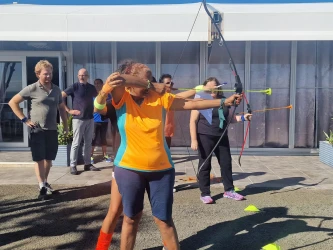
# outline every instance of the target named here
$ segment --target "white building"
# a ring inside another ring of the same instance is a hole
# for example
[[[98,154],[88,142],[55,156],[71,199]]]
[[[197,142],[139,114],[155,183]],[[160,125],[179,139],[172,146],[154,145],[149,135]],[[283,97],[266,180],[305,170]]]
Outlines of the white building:
[[[227,82],[225,89],[233,89],[234,79],[229,68],[229,58],[223,45],[219,44],[219,39],[203,7],[200,2],[185,4],[145,5],[111,5],[107,6],[42,5],[8,4],[0,5],[0,146],[1,150],[28,149],[28,130],[14,115],[6,103],[25,86],[36,81],[33,68],[38,60],[47,59],[53,64],[55,73],[53,82],[63,88],[75,82],[78,69],[84,67],[89,70],[91,84],[96,77],[104,79],[115,70],[121,60],[131,58],[149,65],[157,80],[163,72],[174,75],[175,87],[189,88],[198,85],[210,76],[215,76],[222,82]],[[271,96],[258,93],[248,93],[247,96],[253,110],[258,110],[293,105],[293,109],[285,109],[254,114],[246,147],[248,152],[262,153],[305,154],[315,152],[319,141],[324,139],[323,131],[332,129],[333,106],[330,101],[333,97],[333,3],[269,4],[230,4],[208,3],[209,10],[218,12],[222,18],[220,25],[222,32],[233,57],[245,89],[257,90],[272,88],[273,92]],[[178,112],[176,119],[176,134],[173,140],[174,151],[180,150],[189,145],[189,112]],[[232,147],[236,150],[242,145],[245,127],[241,124],[231,124],[229,128],[229,136]],[[21,107],[27,114],[28,103]]]

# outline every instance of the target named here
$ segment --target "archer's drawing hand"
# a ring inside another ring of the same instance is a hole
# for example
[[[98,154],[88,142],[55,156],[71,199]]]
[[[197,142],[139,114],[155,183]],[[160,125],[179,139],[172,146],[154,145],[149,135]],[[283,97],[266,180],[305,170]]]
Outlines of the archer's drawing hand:
[[[107,79],[105,83],[106,84],[111,88],[112,88],[112,89],[120,86],[124,86],[125,82],[124,78],[121,77],[119,72],[114,72],[116,73],[112,73]]]
[[[224,103],[225,106],[230,106],[239,105],[241,103],[242,99],[242,95],[237,94],[233,94],[233,95],[226,99]]]

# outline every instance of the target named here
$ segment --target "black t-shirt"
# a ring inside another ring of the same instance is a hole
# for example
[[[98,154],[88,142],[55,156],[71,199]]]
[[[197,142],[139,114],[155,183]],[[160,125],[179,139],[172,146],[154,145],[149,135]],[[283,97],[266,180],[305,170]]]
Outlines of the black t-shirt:
[[[225,120],[223,125],[223,129],[220,129],[219,124],[220,126],[220,121],[218,113],[218,108],[214,108],[212,112],[212,124],[209,123],[204,116],[200,113],[197,125],[197,133],[199,134],[203,134],[217,136],[221,136],[227,124],[228,117],[229,113],[229,109],[228,107],[224,107],[224,111],[223,109]],[[224,134],[227,135],[227,132]]]
[[[110,119],[110,121],[112,125],[117,124],[117,120],[116,111],[114,107],[111,102],[113,101],[107,101],[106,105],[107,109],[107,112],[105,116],[102,116],[103,119]]]
[[[81,114],[76,116],[73,116],[73,119],[80,119],[82,120],[93,119],[93,113],[94,109],[93,98],[97,96],[97,92],[95,86],[92,85],[88,83],[86,84],[78,83],[74,83],[74,84],[70,86],[65,90],[64,91],[67,95],[72,97],[73,101],[73,108],[74,110],[78,110],[82,113]]]

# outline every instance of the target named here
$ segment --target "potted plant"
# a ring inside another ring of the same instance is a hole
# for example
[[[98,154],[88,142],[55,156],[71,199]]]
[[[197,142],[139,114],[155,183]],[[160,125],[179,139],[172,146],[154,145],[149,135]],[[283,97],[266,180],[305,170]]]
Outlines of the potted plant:
[[[331,129],[328,135],[325,131],[324,133],[326,138],[325,137],[325,141],[320,141],[319,148],[319,157],[320,161],[327,165],[331,167],[333,167],[333,132]]]
[[[71,145],[73,140],[73,136],[72,121],[73,117],[69,115],[68,122],[68,128],[69,132],[68,134],[64,133],[64,128],[62,123],[58,124],[57,128],[58,136],[58,152],[56,158],[53,162],[54,167],[55,166],[70,166],[70,155]]]

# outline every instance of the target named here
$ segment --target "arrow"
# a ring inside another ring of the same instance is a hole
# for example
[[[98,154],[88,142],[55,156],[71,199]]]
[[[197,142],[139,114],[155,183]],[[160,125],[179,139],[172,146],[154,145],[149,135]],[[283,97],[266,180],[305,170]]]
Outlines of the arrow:
[[[272,93],[272,89],[270,88],[263,90],[245,90],[245,92],[250,92],[255,93],[255,92],[259,93],[263,93],[267,95],[271,95]],[[228,90],[224,89],[225,90],[217,89],[208,89],[206,90],[202,90],[204,91],[221,92],[234,92],[234,90],[226,89]],[[182,91],[191,90],[195,90],[192,88],[171,88],[171,90],[184,90]]]
[[[292,105],[288,105],[290,106],[281,107],[273,108],[269,108],[260,110],[256,110],[252,111],[253,113],[256,112],[264,112],[274,110],[288,109],[292,109]],[[242,113],[237,113],[240,114],[244,114],[247,112],[240,112]]]

